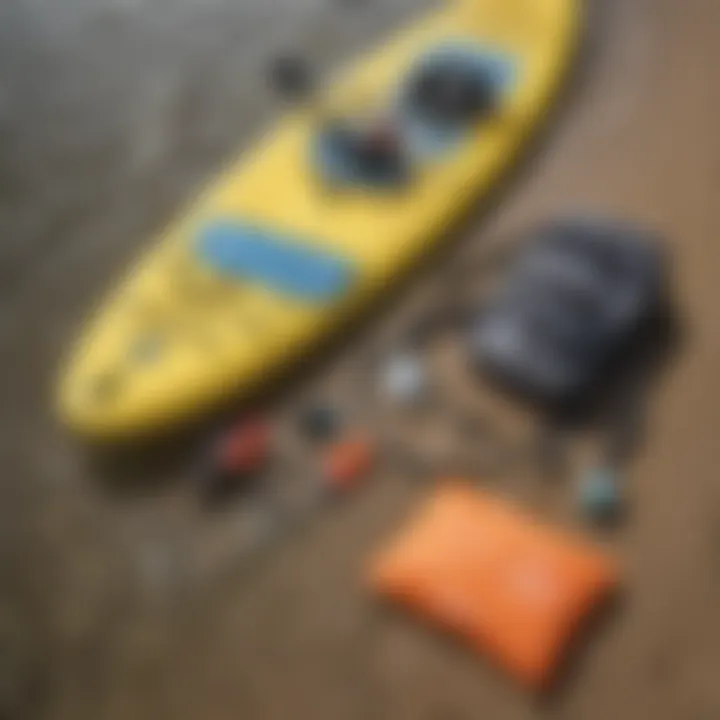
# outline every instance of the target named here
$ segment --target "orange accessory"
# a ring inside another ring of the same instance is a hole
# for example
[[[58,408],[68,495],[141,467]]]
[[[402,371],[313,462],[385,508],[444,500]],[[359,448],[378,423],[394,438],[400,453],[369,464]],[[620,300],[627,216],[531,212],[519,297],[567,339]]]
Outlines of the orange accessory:
[[[362,439],[354,439],[341,442],[332,446],[326,454],[324,468],[326,481],[335,489],[342,491],[354,489],[362,478],[371,470],[374,460],[374,452],[370,443]]]
[[[617,586],[618,576],[614,564],[582,541],[543,526],[510,505],[464,483],[454,480],[440,485],[407,529],[377,559],[370,572],[374,588],[468,638],[475,646],[487,651],[520,680],[538,688],[551,680],[569,641],[584,617]]]

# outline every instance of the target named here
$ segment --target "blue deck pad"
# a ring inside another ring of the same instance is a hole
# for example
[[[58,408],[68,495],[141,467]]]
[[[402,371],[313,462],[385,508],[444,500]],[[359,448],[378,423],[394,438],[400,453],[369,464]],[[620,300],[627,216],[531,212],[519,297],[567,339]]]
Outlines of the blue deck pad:
[[[210,266],[220,275],[242,281],[258,284],[287,297],[308,303],[323,304],[339,299],[347,292],[356,274],[354,264],[351,260],[340,255],[322,250],[305,241],[247,224],[230,221],[217,221],[205,226],[199,234],[196,249],[203,263]]]
[[[418,58],[410,70],[406,79],[399,87],[396,102],[400,115],[403,119],[412,153],[420,157],[431,157],[445,154],[453,149],[466,135],[467,129],[455,129],[429,124],[416,117],[407,104],[407,89],[421,71],[436,63],[454,63],[467,65],[476,68],[477,72],[489,75],[501,97],[507,94],[516,83],[519,75],[518,60],[513,53],[494,46],[467,39],[458,38],[440,43]]]

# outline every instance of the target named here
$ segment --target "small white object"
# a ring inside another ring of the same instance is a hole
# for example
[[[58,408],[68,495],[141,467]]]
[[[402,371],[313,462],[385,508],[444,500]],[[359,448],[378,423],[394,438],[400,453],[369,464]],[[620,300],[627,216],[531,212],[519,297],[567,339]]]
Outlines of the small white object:
[[[419,356],[409,353],[404,353],[391,358],[388,362],[383,372],[381,380],[383,393],[392,400],[404,404],[410,404],[419,400],[426,394],[428,383],[426,368],[422,360]]]

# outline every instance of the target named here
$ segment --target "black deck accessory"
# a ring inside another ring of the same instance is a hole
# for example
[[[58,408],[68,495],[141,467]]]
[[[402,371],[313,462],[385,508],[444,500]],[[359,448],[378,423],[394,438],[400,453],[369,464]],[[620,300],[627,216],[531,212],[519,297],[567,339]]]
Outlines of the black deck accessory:
[[[406,146],[403,127],[393,118],[380,116],[374,117],[357,117],[331,118],[325,121],[320,128],[313,146],[314,162],[324,178],[334,187],[361,186],[385,190],[404,189],[411,176],[412,161]]]
[[[500,291],[493,297],[474,324],[469,342],[472,359],[489,376],[520,393],[551,404],[573,403],[590,393],[605,368],[629,345],[644,324],[652,319],[662,302],[665,286],[665,259],[659,242],[650,234],[615,222],[584,220],[561,220],[532,231]]]
[[[456,57],[444,57],[430,63],[420,71],[409,89],[410,105],[418,116],[433,123],[441,125],[464,125],[490,114],[496,107],[498,92],[492,77],[487,72],[481,72],[471,64]]]

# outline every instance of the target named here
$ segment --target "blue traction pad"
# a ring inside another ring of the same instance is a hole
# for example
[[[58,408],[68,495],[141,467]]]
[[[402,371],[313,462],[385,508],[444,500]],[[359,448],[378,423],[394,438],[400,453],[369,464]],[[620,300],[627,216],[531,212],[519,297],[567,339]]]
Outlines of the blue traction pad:
[[[454,65],[470,67],[479,75],[488,75],[497,92],[501,95],[508,93],[516,83],[519,75],[518,60],[513,53],[479,42],[459,38],[442,42],[424,53],[416,60],[397,90],[395,102],[406,129],[410,145],[416,155],[420,157],[431,158],[452,151],[467,134],[467,128],[449,128],[426,122],[416,116],[408,102],[408,91],[411,85],[425,69],[434,65]]]
[[[197,251],[201,260],[221,275],[235,279],[259,284],[278,293],[301,301],[320,304],[336,300],[346,293],[354,279],[355,273],[354,263],[349,259],[328,251],[324,251],[303,240],[246,224],[229,221],[217,221],[206,226],[201,230],[197,243]]]

